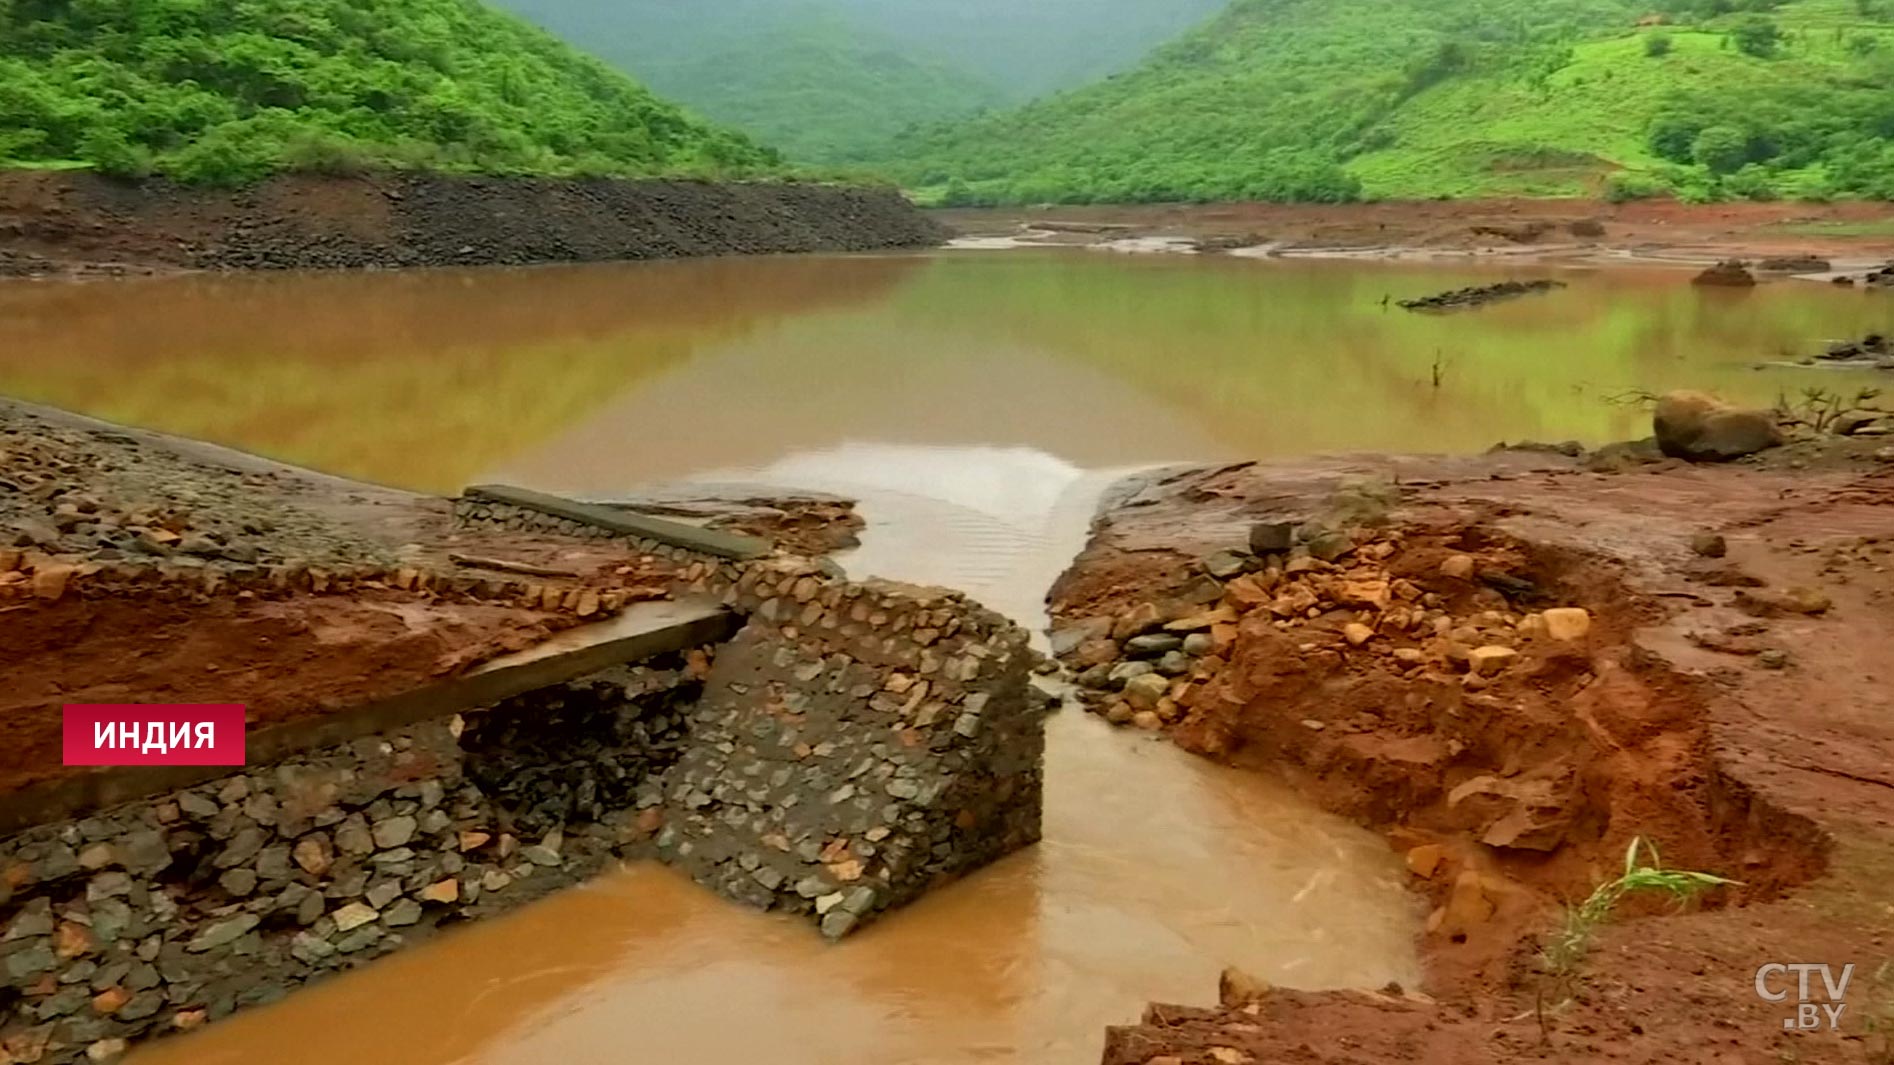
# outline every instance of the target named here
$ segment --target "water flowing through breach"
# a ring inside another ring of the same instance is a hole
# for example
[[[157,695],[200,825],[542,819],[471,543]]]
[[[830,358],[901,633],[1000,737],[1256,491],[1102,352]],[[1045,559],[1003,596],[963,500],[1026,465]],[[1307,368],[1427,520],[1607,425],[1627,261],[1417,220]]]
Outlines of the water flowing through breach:
[[[731,907],[667,870],[642,866],[371,967],[138,1056],[138,1065],[238,1065],[267,1050],[272,1061],[395,1060],[423,1065],[621,1062],[632,1047],[641,1059],[839,1065],[1031,1061],[1075,1065],[1097,1061],[1104,1026],[1134,1018],[1147,1000],[1203,997],[1227,964],[1291,987],[1373,986],[1418,978],[1413,938],[1418,918],[1395,859],[1375,837],[1313,810],[1275,783],[1200,761],[1146,735],[1121,732],[1073,712],[1049,719],[1045,841],[924,900],[835,947],[799,925]],[[1035,628],[1043,624],[1044,591],[1083,542],[1095,504],[1117,471],[1087,471],[1031,449],[846,446],[789,456],[766,467],[702,471],[701,479],[824,490],[857,498],[868,523],[861,548],[843,559],[851,573],[959,587]]]

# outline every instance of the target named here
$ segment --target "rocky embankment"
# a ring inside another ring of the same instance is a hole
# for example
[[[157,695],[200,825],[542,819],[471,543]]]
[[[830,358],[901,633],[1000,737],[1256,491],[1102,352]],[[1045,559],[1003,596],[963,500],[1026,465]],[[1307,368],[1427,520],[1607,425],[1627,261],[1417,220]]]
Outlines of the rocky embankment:
[[[1325,806],[1384,833],[1431,907],[1422,946],[1428,977],[1421,988],[1311,994],[1277,990],[1230,972],[1215,1008],[1159,1006],[1107,1038],[1105,1065],[1192,1065],[1290,1060],[1356,1065],[1440,1065],[1518,1060],[1849,1061],[1884,1037],[1861,1017],[1835,1031],[1787,1032],[1783,1010],[1753,993],[1757,967],[1788,954],[1873,969],[1894,929],[1886,866],[1894,852],[1885,761],[1894,751],[1888,691],[1870,667],[1894,651],[1894,449],[1788,427],[1687,394],[1670,398],[1654,441],[1575,456],[1544,447],[1463,459],[1369,456],[1171,472],[1134,482],[1107,506],[1083,555],[1054,591],[1055,645],[1097,714],[1220,760],[1277,775]],[[1577,960],[1551,961],[1564,907],[1619,874],[1631,840],[1654,844],[1662,866],[1715,873],[1737,882],[1700,899],[1691,915],[1635,894],[1584,939]],[[1763,449],[1732,465],[1733,447]]]
[[[238,190],[186,188],[157,180],[126,184],[82,173],[0,172],[0,276],[192,269],[340,269],[512,265],[800,252],[849,252],[928,246],[943,240],[942,229],[892,189],[793,183],[723,184],[691,181],[517,178],[405,174],[340,177],[291,174]]]

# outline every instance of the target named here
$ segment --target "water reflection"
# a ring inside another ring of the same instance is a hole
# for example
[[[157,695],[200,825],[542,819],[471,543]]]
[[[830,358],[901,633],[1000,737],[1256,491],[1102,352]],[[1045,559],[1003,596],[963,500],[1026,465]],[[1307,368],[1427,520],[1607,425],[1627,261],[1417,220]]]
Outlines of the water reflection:
[[[1818,350],[1827,339],[1894,330],[1894,306],[1883,295],[1787,281],[1740,293],[1692,287],[1685,271],[1645,267],[1581,270],[1091,254],[1038,251],[653,263],[505,271],[179,278],[109,283],[0,283],[0,391],[255,449],[338,472],[422,488],[449,489],[495,471],[553,486],[604,490],[710,468],[763,466],[792,450],[822,450],[851,442],[1035,448],[1081,468],[1348,449],[1469,450],[1503,439],[1614,439],[1642,431],[1641,412],[1606,401],[1627,388],[1707,387],[1755,403],[1811,385],[1853,389],[1886,378],[1871,371],[1753,370],[1754,363]],[[1568,289],[1451,316],[1414,315],[1383,302],[1463,285],[1554,272]]]

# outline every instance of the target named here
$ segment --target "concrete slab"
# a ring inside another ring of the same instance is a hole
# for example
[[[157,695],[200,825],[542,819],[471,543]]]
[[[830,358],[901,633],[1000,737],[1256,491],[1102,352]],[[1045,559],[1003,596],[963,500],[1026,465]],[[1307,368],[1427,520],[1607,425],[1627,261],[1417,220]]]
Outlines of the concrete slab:
[[[466,499],[520,507],[620,534],[642,538],[723,558],[747,560],[769,554],[772,545],[762,540],[693,526],[688,524],[596,505],[507,485],[480,485],[468,487],[462,494]]]

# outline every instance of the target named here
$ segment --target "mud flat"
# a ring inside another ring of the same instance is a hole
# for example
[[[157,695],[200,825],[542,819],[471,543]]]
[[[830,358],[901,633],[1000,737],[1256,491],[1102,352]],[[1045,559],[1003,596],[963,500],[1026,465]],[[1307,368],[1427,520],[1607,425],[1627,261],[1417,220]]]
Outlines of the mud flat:
[[[1825,265],[1823,269],[1858,270],[1883,264],[1894,235],[1894,212],[1885,203],[1688,205],[1662,200],[1618,204],[1576,199],[1501,199],[1324,205],[1240,204],[1107,205],[1039,208],[954,208],[930,212],[972,247],[1007,247],[1056,245],[1161,251],[1197,250],[1252,255],[1292,255],[1450,261],[1471,258],[1524,262],[1612,263],[1629,260],[1702,265],[1733,256]]]
[[[1109,1032],[1106,1065],[1207,1065],[1224,1062],[1859,1061],[1887,1054],[1885,965],[1894,928],[1893,698],[1885,667],[1894,657],[1894,448],[1829,439],[1720,467],[1519,450],[1466,459],[1369,456],[1169,471],[1127,483],[1101,513],[1090,545],[1053,593],[1054,649],[1078,675],[1093,711],[1122,726],[1161,732],[1189,751],[1281,777],[1323,806],[1380,831],[1405,858],[1413,886],[1434,908],[1421,949],[1427,976],[1420,986],[1319,994],[1285,991],[1229,972],[1216,1006],[1152,1006],[1140,1023]],[[1540,955],[1571,904],[1623,871],[1626,848],[1636,838],[1655,845],[1665,867],[1710,872],[1734,880],[1680,913],[1660,899],[1632,898],[1603,924],[1578,965],[1554,970]],[[1855,968],[1838,1031],[1785,1031],[1797,1004],[1758,997],[1758,968],[1788,958]]]
[[[117,182],[84,173],[0,172],[0,276],[115,274],[197,269],[344,269],[535,264],[780,253],[866,251],[937,245],[945,233],[893,189],[803,184],[507,178],[404,174],[353,177],[283,176],[240,190],[191,189],[161,181]]]
[[[946,590],[843,580],[837,567],[716,524],[810,535],[826,522],[848,527],[845,501],[753,501],[690,524],[493,485],[440,499],[349,482],[221,449],[8,402],[0,410],[0,647],[10,681],[0,703],[0,1048],[11,1063],[107,1061],[145,1038],[196,1028],[472,919],[491,916],[635,858],[660,858],[731,900],[804,919],[831,940],[1039,838],[1043,704],[1025,682],[1038,660],[1023,629]],[[241,768],[159,767],[80,769],[60,764],[60,704],[100,702],[245,703],[248,764]]]

